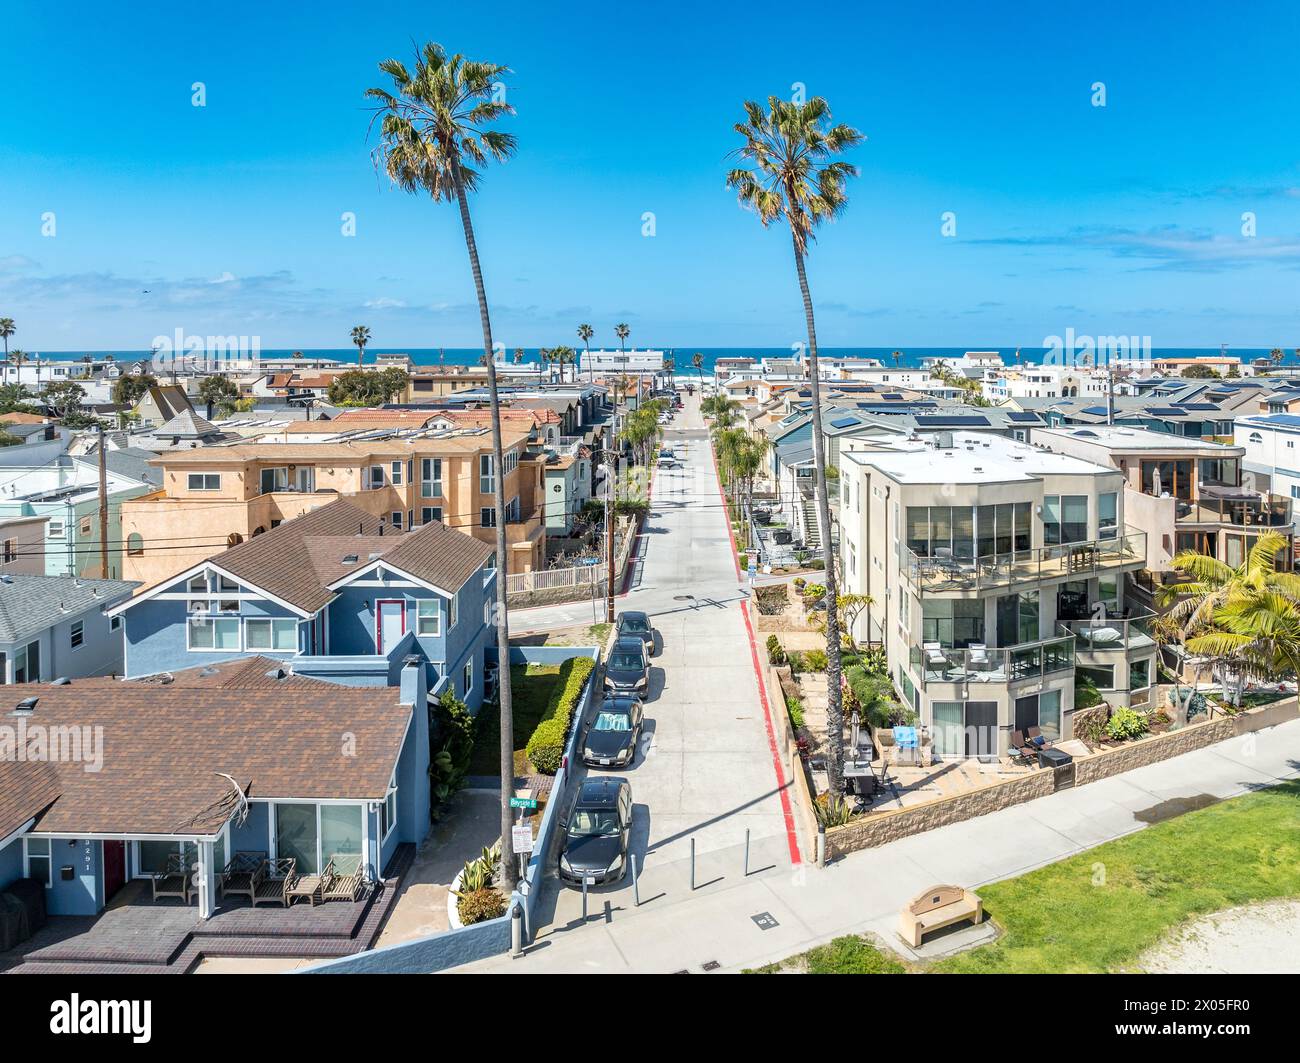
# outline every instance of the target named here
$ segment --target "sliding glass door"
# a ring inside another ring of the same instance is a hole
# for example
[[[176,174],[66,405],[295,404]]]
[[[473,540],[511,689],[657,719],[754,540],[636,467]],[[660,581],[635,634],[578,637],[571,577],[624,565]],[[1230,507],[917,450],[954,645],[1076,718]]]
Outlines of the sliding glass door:
[[[296,858],[296,870],[301,873],[313,874],[318,872],[320,866],[318,862],[319,836],[317,818],[317,806],[313,804],[276,804],[276,853],[279,858]]]
[[[338,872],[348,875],[356,870],[363,857],[364,849],[363,807],[358,804],[329,805],[277,803],[275,807],[276,841],[276,856],[296,858],[297,870],[304,873],[317,873],[332,859]]]

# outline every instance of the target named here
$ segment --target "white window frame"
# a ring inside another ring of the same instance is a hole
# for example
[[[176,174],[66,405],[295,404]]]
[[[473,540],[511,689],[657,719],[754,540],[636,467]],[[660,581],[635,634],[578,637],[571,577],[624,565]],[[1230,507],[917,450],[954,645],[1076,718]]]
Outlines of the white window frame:
[[[454,594],[449,600],[449,620],[448,629],[449,631],[457,625],[458,621],[458,598]]]
[[[274,466],[263,468],[259,471],[259,490],[262,494],[288,491],[291,483],[288,466]],[[270,492],[265,489],[265,479],[268,473],[271,474],[271,483]]]
[[[64,539],[66,534],[66,523],[63,519],[51,517],[49,521],[47,535],[48,539]]]
[[[415,599],[414,621],[411,626],[415,631],[417,637],[439,637],[442,633],[441,615],[442,616],[441,602],[437,598]],[[432,620],[432,630],[425,630],[424,624]]]
[[[187,479],[187,490],[192,491],[219,491],[221,487],[221,475],[217,473],[198,473],[190,472]]]
[[[426,525],[432,522],[442,522],[442,507],[438,506],[436,507],[422,507],[421,512],[421,519],[422,525]]]
[[[401,486],[404,481],[404,462],[400,460],[395,460],[390,463],[390,477],[392,486]]]
[[[434,498],[443,496],[442,469],[442,458],[421,458],[421,498]]]
[[[396,799],[398,790],[395,770],[390,780],[388,791],[384,799],[380,804],[380,818],[381,844],[386,841],[396,825],[397,811]]]
[[[494,528],[497,526],[495,505],[488,507],[481,507],[480,520],[480,526],[486,528]]]
[[[84,645],[84,621],[78,620],[70,624],[69,633],[69,639],[70,649],[74,650]]]
[[[23,837],[24,876],[28,878],[38,878],[31,871],[31,862],[33,858],[46,861],[47,869],[44,881],[44,885],[46,889],[52,888],[53,880],[53,840],[48,838],[39,838]],[[31,853],[32,844],[43,844],[47,848],[45,853]]]
[[[494,454],[479,454],[479,493],[488,494],[495,492],[495,473]]]
[[[381,465],[370,465],[368,469],[366,488],[370,490],[375,490],[382,489],[386,484],[384,467]],[[378,473],[378,481],[376,481],[376,473]]]
[[[473,659],[472,656],[466,663],[463,670],[463,683],[464,695],[468,697],[473,687],[474,676]]]
[[[244,619],[243,645],[245,649],[276,653],[297,652],[299,648],[299,625],[297,620],[292,618],[266,617],[252,617]],[[255,645],[252,636],[254,630],[260,630],[265,626],[270,640],[269,645]],[[288,647],[276,646],[277,630],[283,633],[286,629],[292,632],[291,639],[292,645]]]
[[[243,651],[243,637],[242,624],[239,618],[233,617],[209,616],[200,619],[196,618],[187,618],[186,625],[186,632],[187,650],[191,652],[214,652],[229,653]],[[233,624],[239,634],[238,645],[231,647],[217,647],[216,642],[216,624]],[[212,625],[213,646],[197,646],[193,644],[193,633],[199,626]]]
[[[390,512],[390,522],[393,529],[400,530],[404,529],[404,519],[403,514],[400,510]]]

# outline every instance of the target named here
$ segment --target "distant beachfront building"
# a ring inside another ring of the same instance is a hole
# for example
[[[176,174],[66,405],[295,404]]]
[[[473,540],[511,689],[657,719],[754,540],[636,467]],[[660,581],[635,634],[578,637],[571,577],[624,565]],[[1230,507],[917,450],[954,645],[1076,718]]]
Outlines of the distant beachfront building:
[[[579,356],[579,368],[582,373],[604,373],[659,374],[664,372],[666,351],[650,349],[622,351],[601,349],[581,352]]]

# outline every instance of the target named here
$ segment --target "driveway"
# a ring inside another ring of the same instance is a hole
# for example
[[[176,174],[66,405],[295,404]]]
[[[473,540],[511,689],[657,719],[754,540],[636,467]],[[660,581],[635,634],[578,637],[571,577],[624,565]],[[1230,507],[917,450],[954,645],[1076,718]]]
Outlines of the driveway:
[[[692,839],[698,860],[697,885],[717,876],[720,867],[742,874],[747,829],[750,837],[751,868],[791,869],[791,829],[783,804],[783,785],[773,758],[764,703],[760,696],[743,602],[746,590],[736,576],[727,523],[697,398],[690,401],[665,439],[682,457],[683,469],[656,471],[649,515],[643,533],[640,565],[631,589],[617,607],[648,611],[658,633],[646,707],[646,732],[632,768],[614,772],[631,780],[634,803],[633,848],[646,885],[660,879],[682,882],[681,897],[688,896]],[[561,888],[552,873],[543,886],[541,937],[581,917],[581,892]],[[621,884],[593,891],[590,905],[618,907],[631,905],[631,877]],[[555,622],[562,608],[531,611]]]

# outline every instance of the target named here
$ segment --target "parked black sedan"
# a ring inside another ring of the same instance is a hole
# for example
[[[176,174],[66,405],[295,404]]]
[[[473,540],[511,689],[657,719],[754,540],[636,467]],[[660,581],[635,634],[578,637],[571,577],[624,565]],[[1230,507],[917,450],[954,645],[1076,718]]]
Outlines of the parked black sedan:
[[[624,611],[618,615],[616,623],[617,638],[632,637],[639,638],[645,643],[647,656],[653,656],[655,647],[655,631],[647,613],[640,611]]]
[[[587,731],[582,748],[582,759],[585,764],[592,767],[626,767],[632,765],[643,722],[643,705],[638,697],[607,697]]]
[[[559,878],[567,884],[581,886],[584,880],[590,885],[621,880],[627,872],[629,842],[632,819],[631,787],[627,779],[615,777],[600,777],[586,780],[581,786],[568,817],[563,826],[565,832],[558,863]]]
[[[626,636],[617,639],[607,661],[604,684],[607,694],[644,697],[648,687],[649,663],[644,641],[640,637]]]

